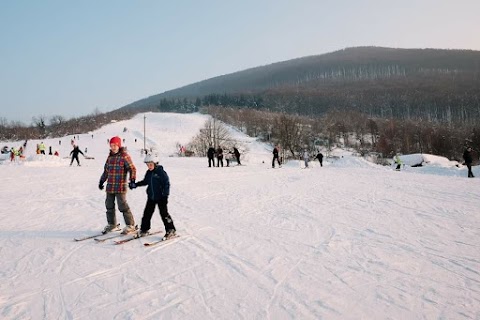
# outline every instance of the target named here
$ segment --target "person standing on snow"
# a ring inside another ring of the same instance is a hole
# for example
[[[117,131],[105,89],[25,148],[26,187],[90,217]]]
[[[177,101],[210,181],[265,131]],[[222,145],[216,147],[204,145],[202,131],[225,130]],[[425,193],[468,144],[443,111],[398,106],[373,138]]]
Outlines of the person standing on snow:
[[[226,150],[225,154],[226,166],[227,167],[231,166],[230,165],[231,160],[233,160],[233,152],[231,151]]]
[[[41,142],[38,147],[38,150],[41,152],[39,153],[45,155],[45,151],[46,147],[44,143],[42,142]]]
[[[13,146],[10,151],[10,161],[14,161],[17,154],[17,152],[15,148]]]
[[[305,149],[303,153],[303,157],[305,165],[305,168],[308,168],[309,157],[309,153],[307,149]]]
[[[107,181],[105,207],[106,205],[106,215],[108,224],[103,231],[104,234],[112,231],[119,230],[117,224],[115,208],[115,200],[117,201],[119,211],[122,212],[126,226],[122,231],[122,234],[134,233],[136,231],[134,219],[126,199],[127,185],[127,172],[130,176],[130,186],[135,183],[136,175],[136,169],[130,157],[124,148],[121,147],[121,141],[120,137],[116,136],[110,139],[110,152],[105,163],[103,173],[100,178],[99,185],[100,190],[104,190],[104,183]]]
[[[277,146],[275,146],[272,152],[273,154],[272,164],[272,168],[275,168],[275,161],[276,159],[280,168],[281,166],[281,164],[279,160],[279,147]]]
[[[463,154],[463,158],[468,169],[468,178],[473,178],[474,176],[472,170],[472,164],[473,160],[472,149],[471,147],[467,147],[464,152]]]
[[[316,156],[315,158],[318,159],[319,162],[321,167],[323,167],[323,154],[319,152]]]
[[[131,187],[133,189],[139,186],[148,186],[146,191],[147,195],[147,200],[142,219],[141,227],[138,233],[138,236],[143,236],[148,235],[151,225],[151,219],[155,210],[155,206],[158,206],[160,213],[166,232],[164,238],[167,239],[175,236],[176,230],[174,224],[167,207],[170,188],[169,175],[164,171],[163,166],[159,165],[158,157],[150,154],[147,154],[144,160],[148,168],[148,169],[143,180],[132,184]]]
[[[209,167],[215,167],[214,158],[215,153],[215,149],[210,145],[209,150],[208,148],[207,155],[208,159]]]
[[[70,153],[71,157],[72,155],[70,166],[72,166],[74,160],[78,161],[77,162],[77,166],[80,166],[79,158],[78,157],[79,153],[83,155],[85,157],[84,153],[81,151],[77,145],[75,145],[73,149]]]
[[[237,164],[240,165],[241,165],[240,158],[240,154],[239,150],[235,147],[233,148],[235,157],[237,161]]]
[[[223,149],[219,146],[217,149],[217,167],[221,166],[220,165],[220,163],[222,168],[223,166]]]
[[[401,166],[403,163],[400,158],[399,155],[400,154],[396,154],[395,158],[396,168],[397,171],[400,171],[401,167]]]

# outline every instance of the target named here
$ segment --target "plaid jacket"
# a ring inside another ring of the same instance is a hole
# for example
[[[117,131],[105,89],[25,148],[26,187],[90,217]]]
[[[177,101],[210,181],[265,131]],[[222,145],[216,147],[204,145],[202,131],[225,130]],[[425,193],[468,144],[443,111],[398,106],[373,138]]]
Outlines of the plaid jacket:
[[[120,148],[119,152],[114,155],[111,151],[107,159],[104,167],[104,171],[100,179],[100,183],[102,184],[107,180],[106,193],[126,193],[127,189],[127,172],[131,173],[130,174],[130,181],[134,181],[136,178],[136,169],[130,157],[126,151],[122,148]]]

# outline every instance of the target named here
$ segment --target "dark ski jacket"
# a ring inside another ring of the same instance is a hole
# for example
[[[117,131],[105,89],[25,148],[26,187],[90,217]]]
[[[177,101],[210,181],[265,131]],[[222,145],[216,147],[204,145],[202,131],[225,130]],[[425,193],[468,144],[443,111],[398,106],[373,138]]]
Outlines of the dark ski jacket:
[[[80,150],[78,146],[75,146],[73,150],[70,153],[71,156],[73,154],[74,157],[78,157],[78,155],[79,153],[83,155],[84,156],[83,152]]]
[[[233,148],[234,152],[234,154],[237,158],[240,157],[240,153],[238,149],[237,148]]]
[[[214,158],[215,150],[213,147],[210,147],[207,152],[207,154],[208,158],[214,159],[212,158]]]
[[[463,154],[463,158],[466,164],[471,164],[473,161],[472,152],[467,150],[465,150]]]
[[[143,180],[136,183],[136,186],[143,186],[148,185],[146,192],[149,199],[157,202],[164,198],[169,196],[170,184],[168,174],[164,171],[163,166],[157,165],[153,171],[147,170],[147,171]]]
[[[219,147],[217,150],[217,158],[219,159],[223,159],[223,149]]]
[[[322,160],[323,158],[323,154],[322,153],[318,153],[316,157],[317,159]]]
[[[274,148],[272,153],[273,153],[274,158],[278,158],[278,149],[276,148]]]

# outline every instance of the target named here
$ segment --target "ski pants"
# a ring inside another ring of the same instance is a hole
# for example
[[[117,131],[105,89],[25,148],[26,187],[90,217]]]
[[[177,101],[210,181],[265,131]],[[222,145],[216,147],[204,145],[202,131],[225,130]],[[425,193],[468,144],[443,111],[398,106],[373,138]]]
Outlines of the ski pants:
[[[72,165],[74,160],[76,160],[78,166],[79,164],[80,166],[79,157],[78,159],[78,154],[76,155],[72,155],[72,157],[70,165]]]
[[[135,224],[133,216],[126,200],[126,193],[107,193],[105,203],[107,220],[108,224],[113,225],[117,225],[117,222],[115,208],[115,199],[117,202],[119,211],[123,213],[124,220],[126,225],[133,226]]]
[[[222,168],[223,166],[223,156],[218,156],[217,159],[217,167],[221,166],[220,165],[220,163]]]
[[[208,159],[209,167],[212,167],[212,164],[214,168],[215,166],[214,159],[213,157],[209,157]]]
[[[278,156],[274,156],[272,160],[272,167],[276,166],[275,165],[275,160],[277,160],[279,167],[281,164],[279,160],[279,157]]]
[[[468,175],[469,179],[470,177],[474,177],[472,170],[472,164],[470,163],[466,163],[466,165],[468,169]]]
[[[151,219],[155,210],[155,207],[157,204],[160,212],[160,215],[166,231],[172,230],[176,230],[172,219],[168,212],[167,203],[168,205],[168,197],[162,197],[161,201],[156,201],[148,199],[145,207],[142,219],[141,227],[141,231],[145,232],[151,229]]]

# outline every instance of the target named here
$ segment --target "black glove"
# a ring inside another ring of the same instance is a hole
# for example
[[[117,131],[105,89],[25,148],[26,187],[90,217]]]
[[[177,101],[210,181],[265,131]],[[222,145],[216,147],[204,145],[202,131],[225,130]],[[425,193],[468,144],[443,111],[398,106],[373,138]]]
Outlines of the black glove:
[[[134,180],[130,181],[129,185],[128,185],[130,189],[135,189],[137,186]]]
[[[104,184],[101,182],[100,181],[98,186],[100,190],[103,190],[104,188]]]

